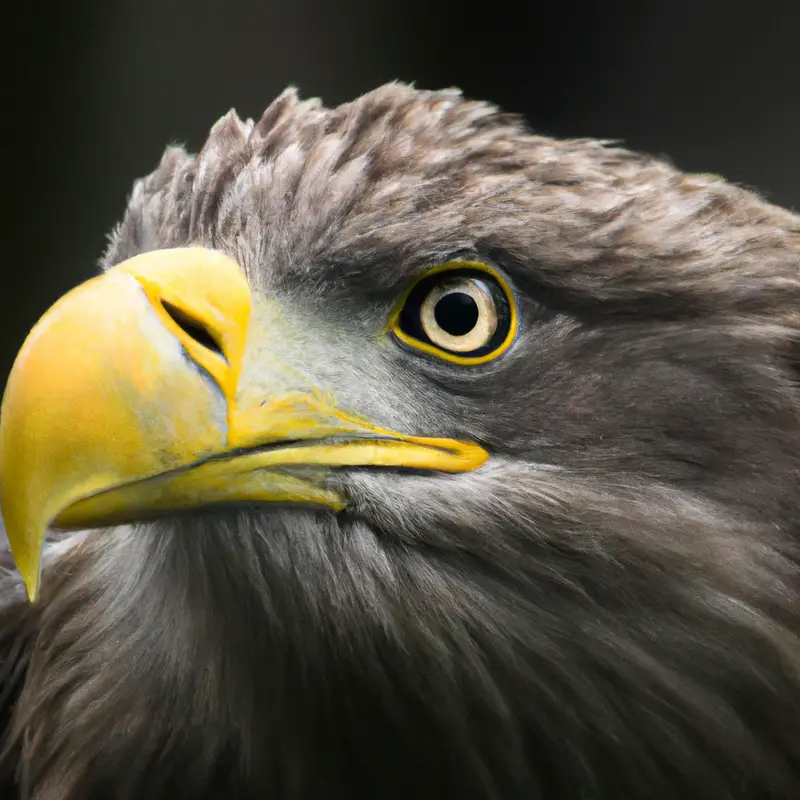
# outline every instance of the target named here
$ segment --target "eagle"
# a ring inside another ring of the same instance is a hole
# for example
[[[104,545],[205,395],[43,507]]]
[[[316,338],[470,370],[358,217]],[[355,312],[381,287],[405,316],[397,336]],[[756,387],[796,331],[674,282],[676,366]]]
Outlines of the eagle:
[[[0,576],[0,795],[15,800],[359,800],[426,798],[469,800],[780,800],[800,793],[800,218],[715,175],[689,173],[608,140],[550,138],[490,103],[392,82],[332,109],[287,89],[255,120],[223,115],[195,156],[171,146],[153,173],[136,183],[95,276],[60,299],[31,330],[9,375],[0,416],[0,503],[13,561]]]

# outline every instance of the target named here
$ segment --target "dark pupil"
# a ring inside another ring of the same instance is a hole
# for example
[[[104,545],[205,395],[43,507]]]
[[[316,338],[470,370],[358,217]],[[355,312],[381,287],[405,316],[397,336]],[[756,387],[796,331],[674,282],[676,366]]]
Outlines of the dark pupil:
[[[478,322],[479,310],[475,300],[467,293],[455,291],[443,296],[436,304],[434,310],[434,316],[437,323],[442,330],[453,336],[463,336],[473,330]]]

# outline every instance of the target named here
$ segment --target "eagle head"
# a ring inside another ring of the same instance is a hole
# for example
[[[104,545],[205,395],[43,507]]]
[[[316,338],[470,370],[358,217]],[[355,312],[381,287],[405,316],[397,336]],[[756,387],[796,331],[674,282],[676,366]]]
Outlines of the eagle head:
[[[136,183],[123,219],[114,231],[99,275],[58,300],[29,334],[9,378],[0,417],[0,499],[11,548],[32,604],[20,597],[18,578],[4,577],[2,630],[16,632],[0,677],[9,711],[1,765],[23,798],[311,798],[608,799],[790,797],[800,782],[800,605],[796,538],[800,527],[800,405],[796,383],[800,316],[799,218],[711,175],[694,175],[601,141],[544,138],[487,104],[391,84],[332,110],[284,92],[256,123],[229,113],[217,122],[197,156],[169,148],[154,173]],[[51,555],[44,541],[52,528],[79,531]]]

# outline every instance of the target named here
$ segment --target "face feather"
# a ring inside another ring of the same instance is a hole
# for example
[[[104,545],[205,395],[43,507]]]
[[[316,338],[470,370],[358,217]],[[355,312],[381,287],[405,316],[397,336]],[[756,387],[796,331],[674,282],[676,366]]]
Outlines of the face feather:
[[[330,480],[349,503],[343,512],[260,506],[211,510],[89,534],[47,568],[41,604],[24,610],[16,582],[4,577],[2,630],[23,630],[26,672],[20,681],[17,655],[0,662],[0,681],[13,688],[12,718],[4,740],[3,773],[20,797],[72,800],[98,797],[459,798],[759,798],[791,796],[800,780],[800,619],[797,553],[800,428],[796,381],[800,251],[797,217],[713,176],[687,175],[660,161],[591,140],[559,141],[530,133],[519,120],[452,92],[423,92],[392,83],[334,110],[286,91],[255,123],[229,113],[217,122],[197,157],[172,147],[152,174],[137,183],[103,261],[106,269],[148,250],[199,245],[220,250],[240,264],[253,290],[257,319],[275,304],[292,325],[292,338],[281,343],[302,376],[376,423],[405,433],[477,442],[491,457],[479,470],[450,475],[403,470],[341,469]],[[457,258],[484,262],[506,276],[519,311],[519,335],[502,358],[468,368],[401,347],[384,333],[399,296],[431,268]],[[272,375],[257,357],[242,368],[253,386],[268,391]]]

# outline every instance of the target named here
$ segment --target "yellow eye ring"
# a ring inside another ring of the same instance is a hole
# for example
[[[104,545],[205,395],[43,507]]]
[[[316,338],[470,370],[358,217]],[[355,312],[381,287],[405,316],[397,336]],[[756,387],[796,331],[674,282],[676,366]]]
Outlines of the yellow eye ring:
[[[506,352],[516,338],[518,325],[518,311],[512,290],[501,272],[482,262],[457,260],[435,267],[415,281],[400,298],[391,316],[387,329],[396,340],[407,347],[452,363],[463,365],[477,365],[490,362]],[[460,308],[460,316],[452,317],[442,327],[440,310]]]

